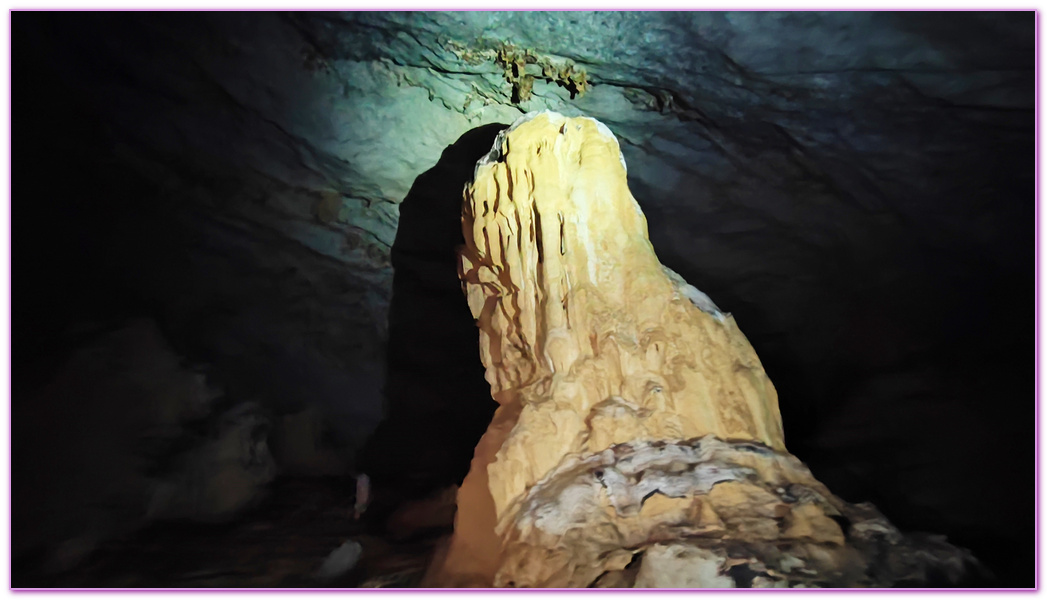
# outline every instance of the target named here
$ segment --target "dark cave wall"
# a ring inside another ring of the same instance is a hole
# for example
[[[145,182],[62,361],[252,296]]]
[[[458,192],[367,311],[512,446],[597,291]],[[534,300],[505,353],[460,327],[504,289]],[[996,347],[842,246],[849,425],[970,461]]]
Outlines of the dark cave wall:
[[[385,251],[376,249],[375,235],[385,235],[379,222],[365,230],[316,219],[321,190],[296,188],[241,164],[244,154],[281,151],[279,139],[267,144],[266,126],[236,115],[236,107],[215,98],[204,82],[178,71],[192,70],[191,61],[179,60],[181,50],[150,37],[141,22],[160,23],[145,14],[88,13],[76,21],[56,15],[20,15],[27,23],[15,35],[17,69],[14,136],[19,156],[14,165],[14,191],[27,199],[14,208],[17,277],[23,284],[15,308],[16,361],[48,352],[70,327],[81,321],[144,315],[155,317],[179,349],[213,365],[216,377],[236,395],[261,398],[284,411],[319,403],[341,417],[341,433],[355,443],[380,419],[382,358],[391,271]],[[158,90],[123,61],[137,61],[150,72],[162,64],[176,83],[187,77],[190,83],[174,92]],[[181,16],[167,27],[195,32],[193,17]],[[183,139],[178,127],[193,132],[194,139]],[[262,141],[252,148],[245,135]],[[44,192],[48,200],[29,202]]]
[[[387,425],[370,452],[406,463],[423,456],[452,480],[460,452],[431,453],[448,439],[480,435],[488,404],[461,413],[462,396],[480,394],[484,385],[478,361],[451,372],[451,364],[476,351],[450,262],[454,210],[469,171],[464,153],[449,171],[442,158],[465,133],[539,109],[588,114],[607,123],[621,140],[633,191],[649,219],[652,242],[662,261],[735,315],[779,390],[787,443],[831,489],[851,501],[872,500],[900,527],[941,532],[981,553],[1005,581],[1031,583],[1033,503],[1034,299],[1033,13],[304,13],[18,13],[13,15],[13,315],[14,404],[48,379],[85,335],[83,325],[149,315],[181,354],[203,364],[232,397],[259,399],[278,413],[322,406],[350,455],[395,405],[410,425]],[[573,100],[565,89],[540,80],[529,103],[513,107],[501,69],[490,60],[466,61],[450,42],[482,45],[507,40],[587,68],[594,90]],[[404,231],[413,204],[421,215]]]

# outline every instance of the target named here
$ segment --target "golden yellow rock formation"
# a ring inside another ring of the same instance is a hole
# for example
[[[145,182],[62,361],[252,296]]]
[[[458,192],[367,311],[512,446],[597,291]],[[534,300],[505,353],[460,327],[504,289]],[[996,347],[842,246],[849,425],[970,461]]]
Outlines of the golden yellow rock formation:
[[[741,563],[759,565],[763,574],[789,570],[790,560],[840,573],[861,568],[843,548],[844,532],[834,519],[846,514],[873,523],[830,494],[785,447],[777,396],[755,352],[730,315],[721,312],[709,298],[660,263],[649,240],[646,219],[628,189],[625,166],[615,136],[596,120],[545,113],[528,115],[500,135],[490,155],[481,161],[465,194],[460,275],[480,331],[480,354],[498,409],[460,489],[454,535],[431,568],[425,584],[451,586],[599,586],[725,583],[724,570]],[[748,551],[749,562],[728,555],[724,540],[785,544],[794,552]],[[686,562],[692,574],[680,580],[671,574]],[[647,559],[637,568],[633,558],[647,550]],[[767,574],[769,586],[784,581]]]
[[[521,414],[498,453],[498,461],[489,470],[497,514],[569,454],[598,452],[616,443],[640,440],[683,439],[713,434],[725,439],[748,439],[785,449],[776,393],[751,346],[730,316],[716,317],[699,309],[690,299],[696,291],[661,265],[648,238],[646,219],[630,193],[616,138],[595,120],[541,113],[500,138],[502,159],[478,166],[474,183],[467,191],[463,221],[468,244],[460,259],[470,307],[480,326],[480,349],[494,397],[504,406],[519,405]]]

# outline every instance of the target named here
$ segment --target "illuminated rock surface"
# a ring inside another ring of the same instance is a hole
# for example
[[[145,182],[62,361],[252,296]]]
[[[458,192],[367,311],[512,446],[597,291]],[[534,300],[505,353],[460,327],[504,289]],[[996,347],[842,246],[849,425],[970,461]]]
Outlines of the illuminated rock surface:
[[[498,409],[459,493],[455,536],[431,573],[430,583],[449,586],[610,587],[860,586],[927,583],[931,568],[948,584],[958,581],[970,556],[939,539],[907,540],[870,505],[850,505],[836,497],[785,449],[777,396],[755,353],[730,314],[721,312],[704,294],[661,265],[648,238],[646,219],[629,191],[617,139],[596,120],[542,112],[524,117],[497,139],[491,154],[479,163],[464,203],[461,270],[470,308],[480,328],[480,352]]]
[[[34,443],[65,439],[57,453],[107,465],[107,452],[49,432],[61,400],[37,401],[82,325],[149,317],[181,356],[206,365],[232,398],[257,403],[273,417],[272,450],[283,475],[364,470],[379,492],[392,483],[425,495],[460,482],[495,406],[476,352],[476,331],[455,270],[462,188],[496,133],[475,146],[461,141],[537,110],[593,116],[615,132],[628,166],[629,188],[643,208],[659,259],[734,315],[777,389],[789,447],[832,492],[852,502],[872,501],[899,529],[941,532],[985,562],[996,576],[985,585],[1035,586],[1034,398],[1034,248],[1036,25],[1034,12],[908,12],[380,11],[378,12],[20,12],[12,15],[13,113],[14,278],[20,282],[12,316],[14,434]],[[590,89],[581,95],[539,76],[518,103],[497,55],[503,43],[585,73]],[[91,423],[109,419],[111,403],[103,398],[76,405]],[[49,550],[16,532],[13,554],[26,560]],[[360,446],[387,462],[384,479]],[[15,487],[28,495],[33,469]],[[343,539],[324,549],[309,572]],[[43,487],[31,496],[60,498]]]

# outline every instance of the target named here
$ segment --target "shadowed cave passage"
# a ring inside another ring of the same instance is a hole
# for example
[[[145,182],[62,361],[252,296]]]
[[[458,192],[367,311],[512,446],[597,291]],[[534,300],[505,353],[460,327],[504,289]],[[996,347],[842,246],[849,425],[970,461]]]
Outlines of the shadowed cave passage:
[[[467,471],[476,443],[484,432],[496,407],[479,358],[478,331],[466,304],[458,274],[457,249],[463,244],[461,212],[463,188],[471,181],[476,162],[491,149],[494,139],[506,125],[490,124],[470,130],[445,149],[436,165],[418,177],[401,205],[399,225],[391,253],[394,273],[390,311],[385,392],[385,417],[364,448],[360,469],[372,476],[376,486],[389,486],[409,495],[422,494],[447,485],[460,483]]]

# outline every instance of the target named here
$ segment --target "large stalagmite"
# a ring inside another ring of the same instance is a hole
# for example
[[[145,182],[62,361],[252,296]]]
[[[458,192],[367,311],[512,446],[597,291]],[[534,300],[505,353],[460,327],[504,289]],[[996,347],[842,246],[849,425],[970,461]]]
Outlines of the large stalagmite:
[[[481,160],[465,196],[460,274],[480,330],[480,352],[498,409],[460,489],[454,535],[427,575],[430,586],[656,586],[660,587],[866,585],[927,582],[932,570],[951,583],[971,564],[969,556],[935,537],[905,538],[869,505],[850,505],[830,493],[785,447],[776,393],[754,351],[730,314],[721,312],[707,296],[661,265],[648,238],[646,219],[628,189],[624,162],[614,135],[598,121],[543,112],[526,116],[501,134],[490,154]]]

